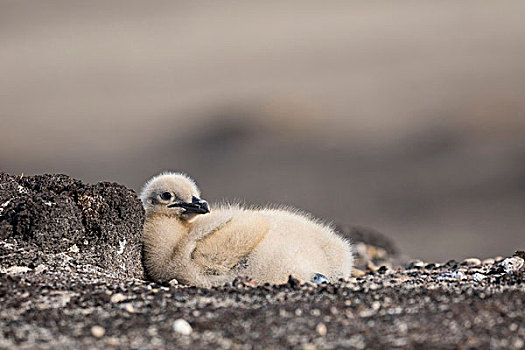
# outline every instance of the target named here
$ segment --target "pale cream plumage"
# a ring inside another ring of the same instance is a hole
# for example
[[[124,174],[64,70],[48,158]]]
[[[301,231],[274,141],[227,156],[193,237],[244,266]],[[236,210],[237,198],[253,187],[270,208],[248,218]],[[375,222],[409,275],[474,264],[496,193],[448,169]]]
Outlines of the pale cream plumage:
[[[224,205],[213,208],[210,214],[194,214],[201,207],[189,203],[206,203],[198,198],[200,191],[189,177],[176,173],[166,173],[153,178],[144,186],[141,195],[146,211],[146,221],[144,227],[144,242],[145,264],[148,273],[154,280],[167,281],[174,279],[186,284],[201,286],[221,285],[239,275],[245,275],[260,283],[285,283],[290,274],[304,281],[310,281],[314,274],[320,273],[332,281],[349,276],[353,265],[352,249],[350,244],[336,234],[332,228],[296,210],[267,208],[249,209],[234,205]],[[171,198],[163,199],[161,195],[170,192]]]

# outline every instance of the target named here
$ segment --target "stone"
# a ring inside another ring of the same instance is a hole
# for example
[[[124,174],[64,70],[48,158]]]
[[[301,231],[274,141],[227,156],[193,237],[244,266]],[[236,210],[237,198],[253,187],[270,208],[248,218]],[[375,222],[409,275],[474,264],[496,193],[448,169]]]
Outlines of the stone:
[[[184,335],[189,335],[191,334],[193,330],[191,326],[186,320],[182,319],[178,319],[174,321],[173,326],[173,330],[178,333]]]
[[[110,301],[113,303],[118,303],[127,299],[126,296],[121,293],[116,293],[111,296]]]
[[[483,265],[493,265],[495,263],[495,259],[493,258],[486,258],[488,259],[484,259],[482,262]]]
[[[103,337],[106,331],[105,330],[103,327],[96,325],[92,327],[91,328],[91,334],[95,337],[99,338]]]
[[[477,258],[467,258],[462,261],[468,265],[481,265],[481,260]]]
[[[364,271],[357,269],[353,268],[351,273],[353,277],[361,277],[365,275],[366,273]]]
[[[324,323],[320,323],[316,325],[316,330],[319,335],[324,336],[327,334],[327,328],[325,324]]]
[[[131,303],[125,303],[123,306],[124,310],[129,313],[134,313],[135,311],[134,307],[133,306]]]
[[[476,274],[472,275],[472,278],[477,281],[481,281],[485,279],[486,277],[487,279],[487,276],[483,274],[479,273],[474,273]]]
[[[177,279],[174,279],[170,280],[168,284],[172,287],[178,286],[179,284],[179,283]]]
[[[372,271],[374,272],[378,270],[379,268],[379,266],[378,266],[371,261],[368,261],[367,264],[367,269],[368,271]]]

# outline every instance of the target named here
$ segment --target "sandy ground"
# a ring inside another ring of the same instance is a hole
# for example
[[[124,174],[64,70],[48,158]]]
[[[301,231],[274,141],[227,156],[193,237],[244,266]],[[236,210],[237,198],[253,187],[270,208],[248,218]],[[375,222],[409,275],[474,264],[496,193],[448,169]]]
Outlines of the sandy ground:
[[[459,267],[466,273],[464,278],[448,277],[459,268],[453,265],[442,267],[410,268],[374,273],[331,285],[315,286],[299,285],[294,281],[278,286],[256,286],[240,281],[231,286],[209,289],[164,286],[126,279],[117,279],[91,270],[81,271],[77,266],[66,272],[61,267],[47,266],[40,272],[33,271],[20,274],[0,274],[0,326],[0,349],[64,349],[69,348],[88,349],[129,348],[134,349],[187,348],[260,349],[274,348],[321,349],[381,349],[385,348],[426,349],[485,349],[492,348],[523,349],[525,341],[525,321],[524,308],[525,286],[523,274],[487,277],[482,281],[473,280],[473,274],[489,272],[488,266]],[[189,323],[189,334],[180,334],[187,329],[174,328],[175,321],[181,319]]]

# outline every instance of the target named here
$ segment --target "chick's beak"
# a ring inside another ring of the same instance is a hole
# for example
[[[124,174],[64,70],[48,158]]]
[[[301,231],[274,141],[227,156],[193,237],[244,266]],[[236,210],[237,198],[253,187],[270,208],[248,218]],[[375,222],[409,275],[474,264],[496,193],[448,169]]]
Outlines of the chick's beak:
[[[205,214],[210,212],[209,204],[205,201],[194,196],[192,198],[192,202],[190,203],[175,203],[168,205],[169,208],[178,207],[185,209],[185,213]]]

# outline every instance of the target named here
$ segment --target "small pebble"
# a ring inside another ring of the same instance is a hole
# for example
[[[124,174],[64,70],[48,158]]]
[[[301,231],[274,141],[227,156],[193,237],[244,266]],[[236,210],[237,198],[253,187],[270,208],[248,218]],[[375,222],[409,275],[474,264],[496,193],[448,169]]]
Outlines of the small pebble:
[[[517,273],[520,269],[524,267],[525,261],[521,258],[516,256],[514,257],[508,258],[502,261],[501,264],[506,273],[511,273],[509,274]]]
[[[440,280],[443,279],[463,279],[466,277],[464,273],[461,271],[457,270],[450,273],[444,273],[436,277],[436,279]]]
[[[481,260],[477,258],[466,258],[468,259],[464,259],[463,262],[469,265],[481,265]]]
[[[418,261],[414,261],[413,264],[416,267],[423,267],[427,264],[426,263],[420,260],[416,260]]]
[[[380,268],[371,261],[368,261],[367,264],[367,270],[375,272],[376,271]]]
[[[122,301],[127,299],[126,296],[121,293],[116,293],[111,296],[110,301],[113,303],[118,303]]]
[[[405,282],[411,279],[409,278],[411,277],[406,276],[402,276],[393,280],[395,281],[393,282],[400,283]]]
[[[91,334],[95,337],[99,338],[103,337],[106,331],[105,330],[103,327],[97,325],[92,327],[91,328]]]
[[[418,269],[422,268],[428,264],[420,260],[416,260],[411,262],[410,262],[406,268],[409,269]]]
[[[361,270],[353,268],[351,273],[353,277],[361,277],[365,275],[365,272]]]
[[[451,275],[452,275],[452,278],[461,279],[465,278],[465,274],[461,271],[459,270],[454,271]]]
[[[318,323],[316,327],[316,330],[319,335],[324,336],[327,334],[327,330],[326,326],[322,323]]]
[[[123,307],[125,308],[123,309],[129,313],[134,313],[135,311],[133,305],[130,303],[125,303]]]
[[[487,276],[483,274],[479,273],[474,273],[476,274],[472,275],[472,278],[477,281],[481,281],[485,279],[486,277],[487,279]]]
[[[521,349],[523,348],[525,344],[524,340],[520,339],[521,338],[516,338],[513,344],[513,347],[516,349]]]
[[[191,326],[188,322],[183,319],[178,319],[174,321],[173,326],[173,330],[178,333],[184,335],[190,335],[192,332],[193,331]]]
[[[482,262],[483,265],[493,265],[495,263],[495,259],[493,258],[486,258],[488,259],[484,259]]]
[[[317,273],[312,277],[312,282],[316,284],[326,284],[331,282],[323,275],[318,273]]]
[[[321,315],[321,311],[318,309],[312,309],[310,312],[311,315],[317,317]]]
[[[178,281],[179,280],[173,279],[169,281],[169,285],[173,287],[178,285],[179,284]]]

